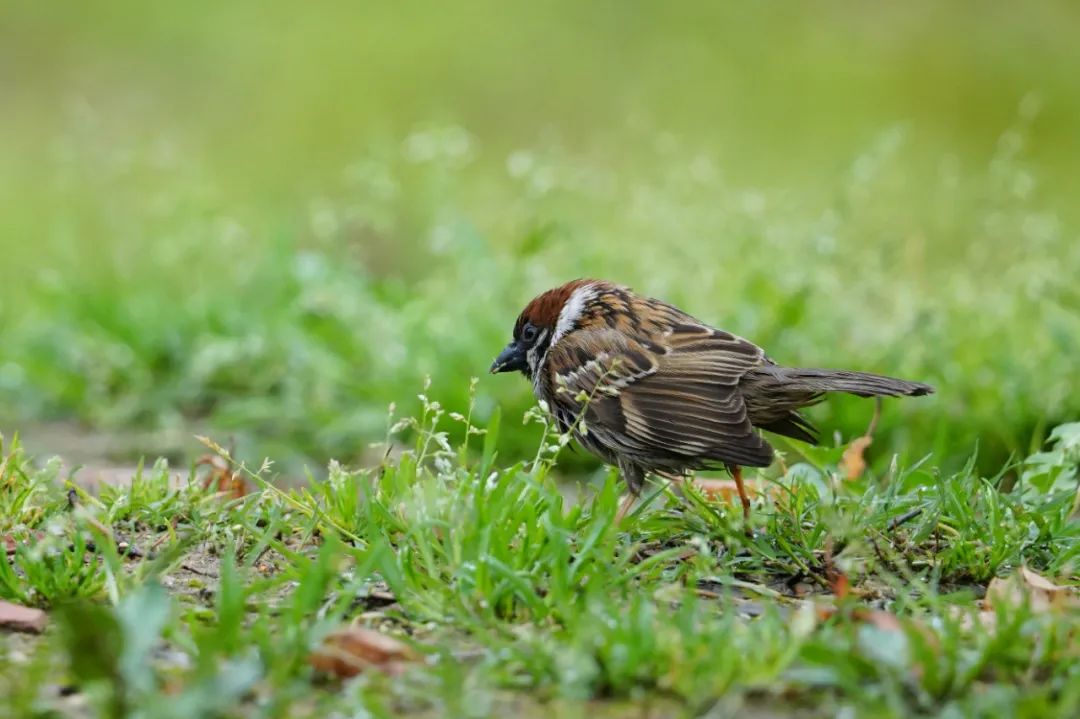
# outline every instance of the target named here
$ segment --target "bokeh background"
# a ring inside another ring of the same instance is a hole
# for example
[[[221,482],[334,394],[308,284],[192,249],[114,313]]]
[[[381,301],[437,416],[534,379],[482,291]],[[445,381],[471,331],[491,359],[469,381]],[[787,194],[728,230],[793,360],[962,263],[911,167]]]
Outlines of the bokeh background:
[[[1080,416],[1080,206],[1076,201],[1080,162],[1080,6],[1073,2],[747,3],[319,2],[150,3],[122,0],[92,3],[8,3],[0,29],[0,428],[34,438],[86,435],[115,454],[195,454],[194,430],[234,439],[243,458],[275,457],[283,468],[365,459],[369,444],[385,435],[388,404],[407,415],[430,374],[429,396],[463,412],[476,375],[475,418],[503,409],[502,458],[532,454],[539,429],[515,420],[533,401],[525,380],[484,374],[522,306],[534,293],[576,276],[602,276],[666,298],[706,320],[759,342],[781,363],[875,370],[935,383],[940,393],[925,400],[889,403],[873,452],[879,464],[893,453],[955,467],[976,451],[988,472],[1040,442],[1048,426]],[[870,415],[867,403],[841,399],[811,412],[829,438],[862,432]],[[39,452],[60,451],[38,438]]]

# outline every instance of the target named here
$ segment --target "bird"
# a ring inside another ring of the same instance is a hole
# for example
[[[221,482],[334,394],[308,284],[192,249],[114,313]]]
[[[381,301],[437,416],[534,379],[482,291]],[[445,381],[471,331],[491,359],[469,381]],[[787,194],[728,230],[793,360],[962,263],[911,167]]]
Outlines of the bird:
[[[816,445],[819,433],[799,410],[820,402],[828,392],[840,392],[865,397],[929,395],[935,390],[927,384],[857,371],[779,366],[755,343],[702,321],[667,302],[635,293],[630,287],[603,280],[579,278],[544,292],[532,299],[517,316],[511,340],[490,366],[491,374],[518,371],[531,381],[534,395],[553,417],[559,429],[608,465],[617,467],[629,491],[616,516],[619,522],[643,490],[648,474],[676,480],[698,470],[727,469],[735,481],[745,524],[749,528],[751,504],[743,482],[742,467],[768,467],[775,453],[762,431]]]

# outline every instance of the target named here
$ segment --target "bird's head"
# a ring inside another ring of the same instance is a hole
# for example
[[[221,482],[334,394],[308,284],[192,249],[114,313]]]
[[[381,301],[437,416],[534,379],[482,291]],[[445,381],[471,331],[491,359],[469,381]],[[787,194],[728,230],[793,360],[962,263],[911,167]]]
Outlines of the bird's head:
[[[595,280],[577,279],[542,293],[528,303],[515,322],[512,340],[497,357],[490,368],[491,373],[519,371],[531,378],[536,375],[550,346],[565,334],[573,329],[587,302],[595,293],[594,287],[599,283]]]

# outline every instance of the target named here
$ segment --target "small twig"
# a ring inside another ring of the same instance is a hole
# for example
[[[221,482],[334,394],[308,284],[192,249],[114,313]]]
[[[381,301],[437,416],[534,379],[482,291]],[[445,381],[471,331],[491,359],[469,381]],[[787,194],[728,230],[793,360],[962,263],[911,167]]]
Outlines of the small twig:
[[[215,579],[219,578],[217,574],[209,573],[201,570],[189,564],[185,563],[180,565],[181,568],[194,574],[209,578]]]
[[[150,548],[151,551],[155,550],[172,536],[171,532],[165,530],[153,543]],[[178,523],[178,517],[173,517],[170,523],[173,531],[174,531]]]
[[[919,516],[923,512],[923,508],[919,507],[904,513],[890,521],[887,527],[888,531],[893,531],[903,524]]]
[[[883,554],[877,542],[873,536],[869,536],[868,540],[871,545],[878,560],[884,565],[889,565],[890,563]]]
[[[881,415],[882,407],[882,398],[879,396],[874,397],[875,403],[875,408],[870,422],[864,436],[873,437]]]
[[[720,585],[742,589],[753,592],[759,595],[774,598],[780,598],[784,595],[771,588],[761,584],[738,579],[733,577],[717,577],[707,579]]]
[[[267,543],[257,555],[254,559],[251,564],[252,567],[256,567],[265,555],[273,548],[271,544]]]

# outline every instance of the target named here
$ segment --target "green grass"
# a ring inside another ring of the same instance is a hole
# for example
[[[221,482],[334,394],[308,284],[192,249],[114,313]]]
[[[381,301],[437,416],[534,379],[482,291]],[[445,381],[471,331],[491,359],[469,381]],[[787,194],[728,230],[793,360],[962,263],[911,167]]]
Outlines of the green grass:
[[[34,277],[4,317],[2,396],[22,419],[74,416],[93,425],[121,429],[209,421],[219,432],[235,434],[244,457],[357,458],[367,440],[378,439],[387,405],[408,396],[426,373],[435,378],[440,400],[453,409],[465,406],[462,378],[482,371],[505,342],[517,312],[535,292],[584,273],[613,278],[670,300],[704,319],[758,341],[781,363],[866,369],[931,382],[940,392],[929,400],[889,404],[880,445],[915,457],[932,449],[949,468],[958,468],[978,440],[984,472],[1038,445],[1049,427],[1078,415],[1073,366],[1080,330],[1073,278],[1080,269],[1075,236],[1032,201],[1017,199],[1010,187],[1029,172],[1015,157],[999,156],[994,174],[930,181],[937,208],[916,226],[904,227],[910,185],[927,182],[899,163],[903,135],[889,135],[888,147],[869,150],[876,171],[864,179],[845,172],[826,178],[837,199],[804,209],[785,204],[782,193],[748,193],[718,176],[699,180],[685,175],[692,156],[660,157],[664,174],[601,192],[575,178],[580,173],[615,177],[599,163],[552,149],[537,149],[534,162],[571,186],[529,209],[512,207],[523,185],[502,176],[487,189],[506,198],[509,232],[497,242],[463,215],[453,185],[472,171],[435,161],[418,166],[400,158],[371,160],[367,172],[413,188],[385,202],[356,194],[390,217],[418,191],[433,205],[419,228],[406,233],[416,277],[381,276],[352,255],[372,250],[350,240],[350,198],[326,206],[334,228],[323,238],[306,231],[229,246],[207,245],[207,238],[222,237],[219,218],[191,220],[183,209],[159,232],[173,245],[84,273],[60,257],[51,272]],[[532,401],[527,383],[500,376],[482,381],[477,412],[487,418],[497,405],[518,414]],[[842,399],[814,411],[824,429],[851,435],[866,425],[868,406]],[[508,449],[523,457],[531,442],[526,434],[507,428]],[[586,208],[606,223],[602,230],[579,218]],[[977,244],[947,238],[967,225]]]
[[[0,714],[136,716],[424,716],[1075,716],[1080,694],[1075,665],[1076,610],[1001,605],[992,631],[980,601],[988,584],[1024,565],[1074,586],[1079,580],[1076,519],[1080,250],[1077,7],[1073,2],[871,5],[843,0],[799,8],[766,3],[435,3],[324,3],[313,13],[282,1],[159,5],[113,0],[88,6],[17,2],[0,28],[0,430],[9,439],[0,471],[0,534],[18,545],[0,569],[0,597],[47,608],[53,626],[41,639],[0,634]],[[752,539],[729,507],[660,487],[624,525],[614,526],[619,480],[585,453],[560,451],[522,378],[484,374],[533,294],[580,275],[622,281],[762,345],[778,363],[876,371],[935,384],[933,397],[887,402],[860,480],[837,480],[844,447],[870,420],[872,404],[840,396],[811,410],[825,437],[821,448],[777,442],[786,462],[762,473],[777,491],[756,505]],[[315,676],[305,659],[326,632],[350,619],[408,639],[424,657],[402,676],[364,675],[345,684]],[[256,493],[230,501],[201,488],[197,433],[210,435],[253,475]],[[129,487],[86,491],[73,464],[131,465],[156,456]],[[827,618],[811,605],[828,601],[838,568],[855,589]],[[93,446],[78,457],[54,439],[68,433]],[[868,608],[898,616],[899,630],[865,620]],[[40,461],[34,461],[9,441],[17,430]]]
[[[738,511],[688,490],[681,501],[661,486],[620,527],[613,523],[620,487],[610,472],[585,488],[580,501],[568,501],[552,476],[562,442],[546,428],[535,460],[509,465],[498,460],[499,424],[481,429],[427,401],[403,453],[369,470],[332,465],[326,476],[284,491],[268,468],[244,471],[258,489],[242,500],[225,500],[192,481],[176,486],[163,462],[137,476],[130,491],[71,495],[48,469],[35,470],[15,444],[4,455],[2,530],[20,543],[9,563],[0,563],[0,597],[48,608],[55,628],[17,651],[9,637],[0,678],[12,717],[64,709],[67,694],[101,716],[294,716],[363,709],[373,716],[490,716],[516,708],[525,714],[636,716],[650,704],[663,716],[758,709],[771,715],[834,716],[838,710],[873,716],[1070,716],[1080,703],[1073,635],[1080,627],[1080,611],[1071,604],[1052,611],[1001,600],[982,611],[976,604],[989,581],[1025,566],[1072,583],[1080,580],[1080,526],[1076,522],[1078,425],[1060,427],[1047,451],[1023,463],[1020,482],[980,476],[973,466],[945,474],[924,463],[850,481],[840,480],[839,451],[823,451],[768,478],[778,491],[755,506],[753,537],[745,536]],[[396,678],[370,672],[348,682],[319,680],[305,659],[329,629],[352,620],[404,638],[422,658]],[[829,593],[836,570],[851,579],[852,594],[837,599]],[[865,621],[866,606],[899,617],[896,628]],[[462,424],[470,442],[452,445],[446,430]],[[978,615],[996,609],[996,626],[989,631]],[[835,604],[835,615],[823,618],[816,607]]]

